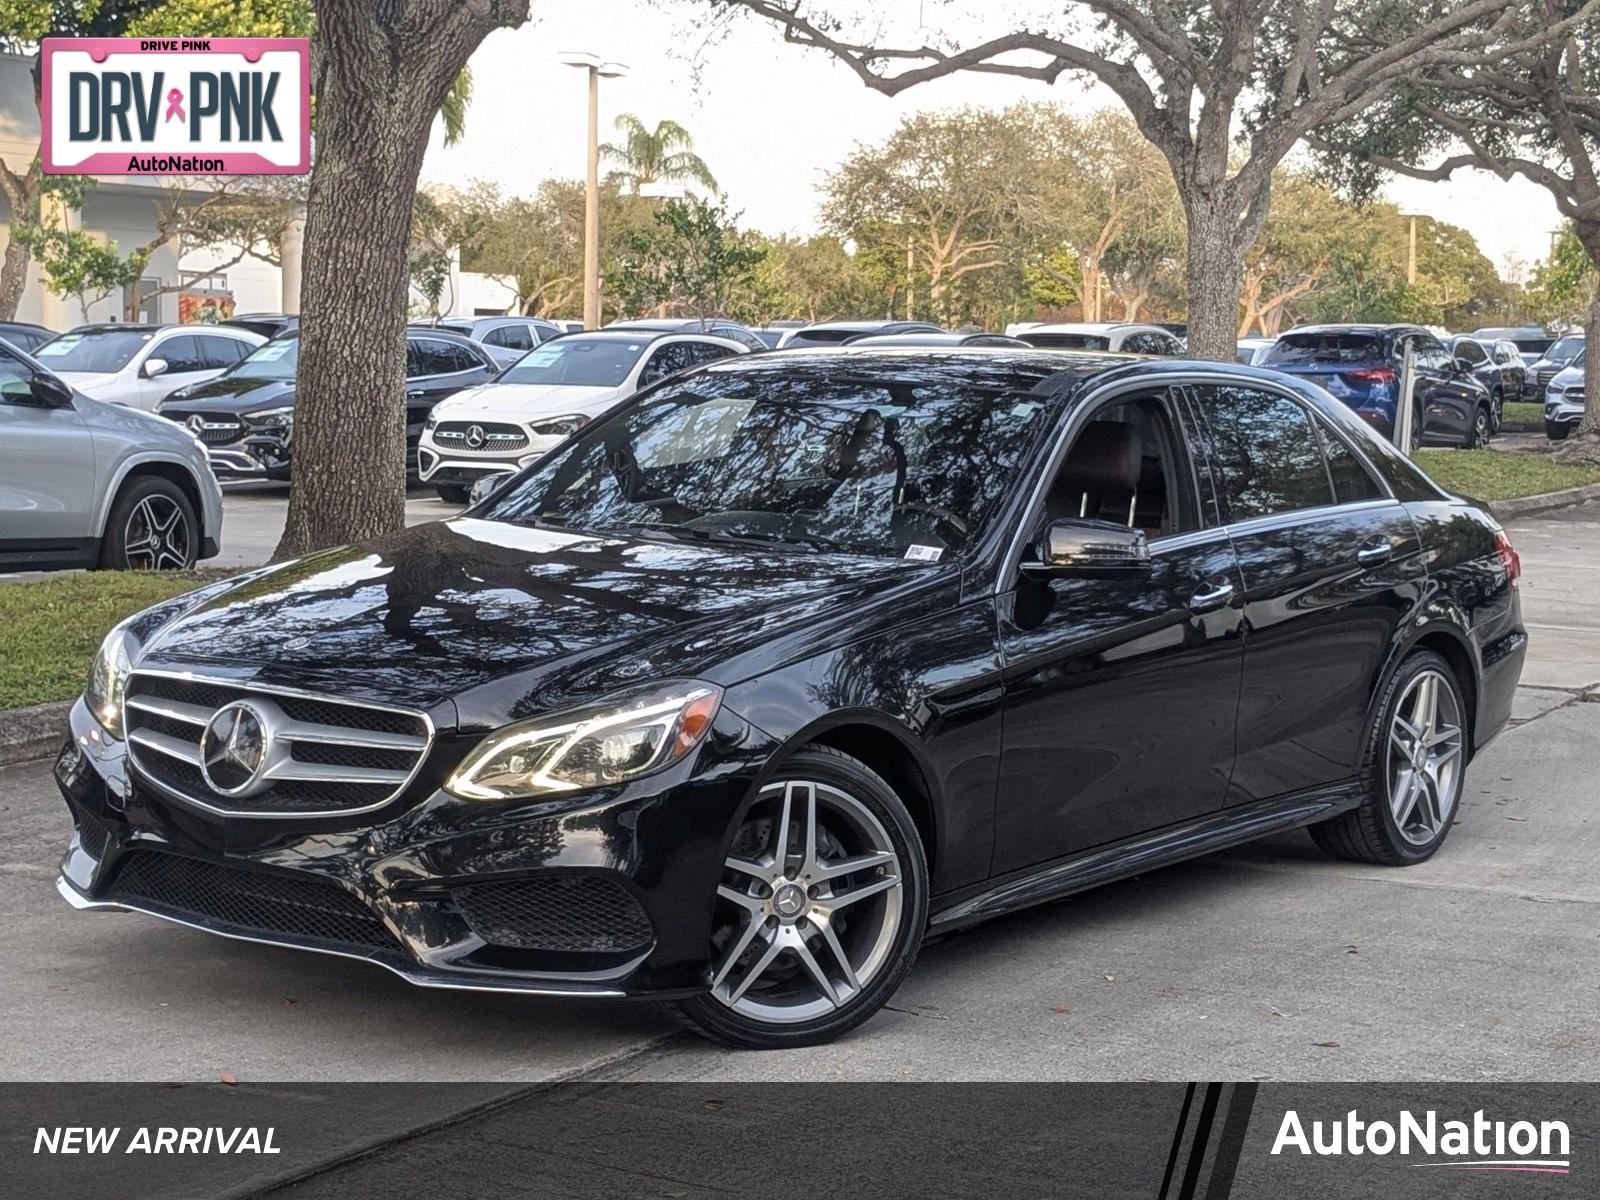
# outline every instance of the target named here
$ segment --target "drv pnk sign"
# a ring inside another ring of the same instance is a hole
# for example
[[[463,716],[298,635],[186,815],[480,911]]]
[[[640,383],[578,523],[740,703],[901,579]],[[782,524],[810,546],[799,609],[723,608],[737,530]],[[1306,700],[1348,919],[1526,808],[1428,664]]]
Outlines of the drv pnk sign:
[[[288,38],[94,39],[49,38],[42,43],[42,169],[50,174],[304,174],[310,167],[309,40]]]

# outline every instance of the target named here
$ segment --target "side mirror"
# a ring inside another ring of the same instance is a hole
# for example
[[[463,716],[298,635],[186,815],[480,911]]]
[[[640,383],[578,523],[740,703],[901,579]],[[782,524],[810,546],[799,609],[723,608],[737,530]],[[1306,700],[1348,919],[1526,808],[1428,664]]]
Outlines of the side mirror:
[[[1036,561],[1024,562],[1024,569],[1045,575],[1074,574],[1096,575],[1107,574],[1148,573],[1152,567],[1146,534],[1141,530],[1109,522],[1081,519],[1065,519],[1052,522],[1036,545]]]
[[[141,368],[141,375],[146,378],[154,378],[166,372],[169,364],[165,359],[153,357],[145,361]]]
[[[73,398],[73,393],[70,387],[63,381],[51,374],[42,371],[33,373],[28,384],[33,398],[42,405],[53,407],[65,407],[71,405]]]
[[[1459,373],[1471,375],[1475,369],[1475,364],[1462,357],[1455,357],[1453,361],[1454,367]]]

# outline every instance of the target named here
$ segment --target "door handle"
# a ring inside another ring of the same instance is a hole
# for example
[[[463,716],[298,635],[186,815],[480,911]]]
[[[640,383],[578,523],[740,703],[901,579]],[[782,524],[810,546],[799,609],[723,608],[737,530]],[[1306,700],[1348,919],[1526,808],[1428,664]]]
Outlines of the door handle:
[[[1199,614],[1216,610],[1226,605],[1234,594],[1234,586],[1228,581],[1219,581],[1204,585],[1191,596],[1188,606],[1191,612]]]
[[[1364,566],[1371,566],[1386,562],[1393,556],[1393,545],[1387,541],[1381,541],[1367,545],[1360,549],[1357,555],[1357,562]]]

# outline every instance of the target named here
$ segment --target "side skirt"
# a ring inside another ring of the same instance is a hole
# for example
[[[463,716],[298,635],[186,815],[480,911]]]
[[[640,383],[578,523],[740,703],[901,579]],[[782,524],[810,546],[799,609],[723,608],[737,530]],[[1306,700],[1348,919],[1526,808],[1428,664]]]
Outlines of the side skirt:
[[[947,932],[994,917],[1276,833],[1317,822],[1358,806],[1361,797],[1356,785],[1349,783],[1218,811],[1191,821],[1035,867],[984,887],[976,893],[958,893],[942,902],[936,900],[929,932]]]

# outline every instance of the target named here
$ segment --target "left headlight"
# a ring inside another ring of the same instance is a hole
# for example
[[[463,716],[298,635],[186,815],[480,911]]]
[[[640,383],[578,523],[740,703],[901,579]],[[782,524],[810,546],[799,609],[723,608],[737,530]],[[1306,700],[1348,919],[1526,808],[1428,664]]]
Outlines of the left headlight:
[[[119,625],[106,636],[92,662],[85,698],[87,706],[104,729],[119,741],[124,737],[123,702],[128,677],[132,670],[130,637],[124,626]]]
[[[698,681],[676,681],[622,694],[604,705],[510,725],[488,736],[446,779],[444,789],[466,800],[492,800],[531,797],[620,783],[659,770],[683,759],[706,735],[720,706],[721,688]]]
[[[289,428],[293,426],[293,406],[283,406],[244,414],[246,421],[258,428]]]

